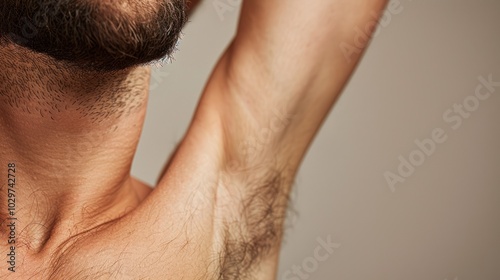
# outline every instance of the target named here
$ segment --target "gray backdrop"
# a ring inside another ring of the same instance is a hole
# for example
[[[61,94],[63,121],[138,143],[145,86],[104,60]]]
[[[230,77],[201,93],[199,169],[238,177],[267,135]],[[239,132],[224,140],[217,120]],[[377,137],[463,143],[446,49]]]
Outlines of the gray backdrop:
[[[500,0],[458,0],[422,1],[400,0],[396,11],[385,15],[376,37],[349,85],[334,108],[303,163],[295,186],[293,203],[297,212],[290,220],[282,253],[279,279],[410,280],[500,280],[500,136],[498,124],[500,117],[500,86],[489,88],[496,91],[487,96],[487,87],[479,88],[479,96],[475,95],[480,76],[500,82]],[[155,70],[152,80],[152,89],[145,128],[133,168],[133,174],[152,185],[169,155],[186,130],[199,96],[213,66],[234,34],[241,1],[229,0],[205,0],[185,29],[185,35],[174,63]],[[336,249],[315,254],[316,248],[329,239],[335,244]],[[225,4],[228,9],[222,13],[214,7]],[[394,187],[390,186],[385,176],[392,176]],[[464,104],[464,111],[460,116],[457,105]]]

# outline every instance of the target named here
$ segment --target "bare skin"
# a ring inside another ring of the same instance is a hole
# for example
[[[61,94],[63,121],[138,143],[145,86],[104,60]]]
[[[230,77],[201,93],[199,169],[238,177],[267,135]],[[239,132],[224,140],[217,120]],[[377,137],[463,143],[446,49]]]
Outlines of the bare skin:
[[[0,46],[0,62],[2,74],[0,80],[0,174],[2,190],[0,194],[0,214],[3,221],[0,233],[2,260],[0,279],[25,279],[276,279],[283,222],[292,181],[312,140],[356,66],[364,47],[347,59],[339,46],[343,42],[356,46],[356,27],[366,27],[385,6],[386,0],[271,1],[270,0],[244,1],[238,34],[218,63],[203,93],[189,129],[154,189],[131,177],[130,169],[140,135],[147,104],[150,68],[139,67],[99,76],[57,67],[57,62],[41,54],[34,54],[16,46]],[[7,221],[7,165],[15,162],[17,211],[16,272],[7,271],[6,255],[9,251]],[[21,81],[14,87],[2,88],[9,78]],[[36,98],[22,95],[27,88],[40,93]],[[107,99],[120,103],[119,107],[107,108]],[[17,95],[20,104],[10,104],[9,96]],[[82,111],[89,104],[101,110]]]

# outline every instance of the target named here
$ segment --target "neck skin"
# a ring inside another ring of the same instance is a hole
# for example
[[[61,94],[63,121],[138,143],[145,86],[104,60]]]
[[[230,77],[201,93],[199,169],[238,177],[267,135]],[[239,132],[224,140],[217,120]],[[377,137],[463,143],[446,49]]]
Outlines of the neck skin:
[[[45,56],[32,53],[24,49],[10,45],[0,45],[0,135],[0,169],[2,189],[0,193],[0,217],[4,223],[0,230],[2,240],[7,240],[7,201],[7,164],[13,161],[16,165],[16,246],[26,254],[36,255],[55,247],[72,236],[119,217],[136,207],[145,194],[139,190],[139,185],[130,175],[131,164],[137,146],[145,116],[150,72],[148,66],[112,73],[91,73],[69,68]]]

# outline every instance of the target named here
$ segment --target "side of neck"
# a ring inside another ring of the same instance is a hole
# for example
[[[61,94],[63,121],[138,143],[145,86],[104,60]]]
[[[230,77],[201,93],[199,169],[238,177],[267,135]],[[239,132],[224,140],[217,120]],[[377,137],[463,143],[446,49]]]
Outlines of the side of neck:
[[[45,240],[54,227],[70,227],[86,219],[85,215],[103,214],[115,204],[133,204],[131,197],[130,168],[140,136],[146,112],[150,72],[149,66],[113,73],[90,73],[62,67],[44,56],[13,48],[0,47],[0,92],[0,174],[5,175],[8,163],[13,162],[17,165],[18,191],[17,196],[23,205],[19,205],[18,219],[25,224],[42,224],[43,228],[32,230],[26,229],[26,240],[36,239]],[[0,208],[0,215],[5,217],[6,207],[2,204]],[[0,201],[7,201],[6,193],[1,192]]]

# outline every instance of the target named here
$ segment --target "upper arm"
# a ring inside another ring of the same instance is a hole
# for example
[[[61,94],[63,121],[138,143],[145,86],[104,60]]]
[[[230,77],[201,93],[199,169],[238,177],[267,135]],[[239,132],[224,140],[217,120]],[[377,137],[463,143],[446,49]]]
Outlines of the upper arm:
[[[216,79],[212,79],[210,83],[219,84],[223,81],[224,85],[212,91],[209,84],[205,95],[218,95],[217,102],[204,104],[212,113],[220,115],[224,138],[225,159],[240,166],[252,166],[274,164],[292,170],[296,169],[310,143],[330,109],[351,75],[367,42],[359,42],[357,31],[362,30],[368,38],[378,19],[379,14],[385,6],[386,0],[322,0],[304,1],[298,0],[280,1],[255,0],[244,2],[238,33],[219,65],[221,75]],[[346,45],[354,46],[359,49],[347,56],[344,49]]]

